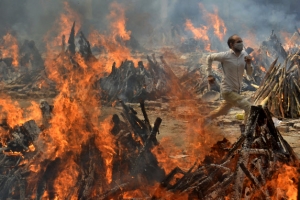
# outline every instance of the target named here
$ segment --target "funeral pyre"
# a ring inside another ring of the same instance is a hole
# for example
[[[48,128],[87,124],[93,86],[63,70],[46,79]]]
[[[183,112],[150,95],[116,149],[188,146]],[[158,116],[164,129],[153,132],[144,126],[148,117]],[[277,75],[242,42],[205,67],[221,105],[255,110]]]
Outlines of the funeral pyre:
[[[197,199],[256,198],[264,199],[295,198],[297,194],[298,174],[297,176],[298,159],[290,146],[282,137],[274,125],[270,114],[267,108],[253,106],[247,125],[246,132],[232,145],[225,139],[214,145],[210,155],[206,156],[204,160],[196,161],[190,169],[186,170],[176,167],[168,173],[160,164],[157,156],[164,153],[164,147],[160,145],[156,138],[162,119],[157,117],[153,126],[149,120],[142,97],[139,98],[143,119],[137,118],[137,111],[127,105],[121,100],[115,103],[122,106],[121,117],[116,114],[103,121],[99,121],[100,111],[100,103],[92,75],[96,69],[92,66],[98,60],[91,54],[89,43],[81,33],[79,37],[82,41],[81,52],[77,52],[74,47],[75,29],[73,25],[67,47],[53,60],[48,60],[49,64],[54,71],[50,71],[61,91],[55,99],[52,106],[46,101],[41,101],[39,105],[33,103],[30,113],[40,113],[37,121],[25,119],[21,109],[16,109],[14,103],[8,99],[1,101],[3,117],[1,125],[1,179],[0,183],[1,191],[0,196],[5,199],[122,199],[139,197],[143,199]],[[133,70],[131,61],[127,61],[121,64]],[[122,74],[113,66],[112,75]],[[154,69],[157,63],[154,57],[148,61],[153,64]]]
[[[40,57],[36,51],[32,41],[24,42],[24,58],[21,65],[32,67],[31,73],[22,73],[21,69],[16,70],[13,66],[18,65],[14,56],[10,60],[3,58],[4,68],[11,76],[2,78],[6,81],[4,91],[14,91],[18,93],[25,88],[31,97],[42,97],[35,92],[42,88],[53,92],[53,105],[43,99],[39,104],[33,102],[26,112],[7,96],[3,94],[0,102],[2,119],[0,131],[1,136],[0,173],[0,199],[130,199],[134,198],[149,199],[265,199],[296,199],[298,194],[298,159],[292,149],[275,127],[268,108],[252,107],[251,115],[248,121],[246,131],[233,145],[226,139],[215,144],[212,148],[211,154],[193,163],[180,163],[186,167],[177,167],[168,157],[164,157],[165,147],[158,142],[156,134],[163,134],[159,129],[163,119],[158,116],[152,125],[146,112],[147,100],[162,98],[172,102],[172,97],[183,99],[193,96],[193,92],[187,80],[191,81],[188,75],[181,79],[177,77],[162,55],[157,62],[155,54],[145,57],[149,64],[145,67],[143,62],[132,58],[124,46],[119,46],[123,61],[109,66],[111,70],[107,70],[107,66],[101,62],[106,56],[98,58],[92,54],[92,46],[83,33],[75,31],[75,23],[67,19],[72,28],[63,29],[65,25],[60,26],[62,34],[55,38],[55,42],[59,42],[59,50],[55,51],[49,47],[43,64],[39,63]],[[101,120],[101,101],[122,107],[121,114],[114,114],[105,120]],[[93,31],[92,36],[97,38],[103,44],[101,51],[108,51],[109,45],[104,42],[128,40],[126,33],[113,41]],[[139,102],[143,119],[138,118],[138,112],[124,102]],[[193,133],[205,137],[210,134],[208,130],[199,130]],[[165,159],[165,163],[172,163],[174,168],[167,168],[162,165],[161,156]],[[27,78],[36,77],[32,84]],[[198,147],[206,144],[207,137]],[[107,59],[114,62],[115,56]],[[76,19],[75,13],[70,20]],[[70,35],[67,41],[64,35]],[[216,77],[220,76],[216,69]]]

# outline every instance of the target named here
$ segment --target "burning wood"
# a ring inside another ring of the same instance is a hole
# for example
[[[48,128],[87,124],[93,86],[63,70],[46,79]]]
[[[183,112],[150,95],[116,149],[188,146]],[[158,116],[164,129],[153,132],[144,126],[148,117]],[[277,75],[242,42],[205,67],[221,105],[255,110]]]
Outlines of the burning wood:
[[[287,198],[295,198],[297,194],[296,190],[298,182],[297,178],[296,168],[299,164],[298,159],[288,143],[284,140],[279,132],[275,127],[269,112],[267,108],[252,106],[250,116],[244,134],[229,149],[228,141],[224,139],[222,142],[217,143],[211,155],[206,157],[202,163],[197,167],[196,163],[189,171],[185,172],[176,167],[166,178],[162,183],[160,188],[154,196],[154,199],[158,199],[163,198],[166,193],[161,193],[158,191],[166,190],[169,194],[168,198],[173,199],[186,195],[190,198],[205,199],[224,199],[229,198],[233,199],[256,198],[260,199]],[[290,168],[294,168],[294,173],[292,177],[287,177],[290,181],[290,186],[295,189],[291,197],[288,189],[277,188],[276,184],[272,185],[272,181],[276,182],[277,176],[281,173],[287,172]],[[183,174],[183,177],[171,184],[171,182],[177,174]]]
[[[117,147],[112,163],[112,182],[104,182],[105,177],[102,171],[104,162],[99,151],[96,146],[94,138],[91,138],[83,145],[81,154],[78,157],[76,165],[81,168],[76,187],[69,195],[74,195],[74,191],[77,197],[87,199],[87,198],[108,199],[122,197],[124,190],[133,190],[139,187],[139,185],[151,184],[155,182],[160,182],[165,176],[164,170],[159,167],[155,156],[152,154],[151,149],[158,144],[156,137],[162,120],[157,118],[152,128],[146,112],[143,100],[140,104],[145,119],[141,120],[136,116],[137,112],[130,107],[126,105],[121,101],[120,103],[123,108],[122,116],[123,122],[118,115],[114,115],[111,122],[113,126],[110,133],[116,138],[115,143]],[[8,131],[6,143],[2,144],[1,165],[0,169],[1,177],[0,184],[1,198],[5,199],[9,198],[20,199],[30,198],[34,195],[38,200],[46,195],[51,199],[56,196],[54,181],[60,169],[67,167],[69,159],[56,158],[55,160],[45,160],[41,163],[36,163],[42,158],[44,153],[42,145],[48,138],[44,136],[40,136],[40,129],[32,119],[22,125],[10,129],[5,120],[0,127],[2,132]],[[48,115],[51,110],[47,102],[41,101],[41,109],[48,120],[50,119]],[[92,193],[96,190],[101,191],[101,195]],[[29,151],[30,145],[35,146]],[[100,188],[94,188],[101,184]],[[37,164],[39,169],[35,169]],[[33,190],[29,188],[37,188]]]

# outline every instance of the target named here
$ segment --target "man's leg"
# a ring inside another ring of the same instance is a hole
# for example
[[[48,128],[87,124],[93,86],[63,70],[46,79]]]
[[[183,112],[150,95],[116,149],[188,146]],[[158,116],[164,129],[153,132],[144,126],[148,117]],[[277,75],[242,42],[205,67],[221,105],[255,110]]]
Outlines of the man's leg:
[[[232,105],[244,110],[245,111],[244,122],[246,124],[251,107],[251,103],[244,98],[244,97],[239,94],[235,92],[227,92],[223,97],[226,101],[231,103]]]
[[[209,113],[209,116],[208,114],[207,119],[212,120],[219,116],[224,115],[226,115],[230,109],[233,105],[230,103],[226,101],[224,101],[218,108]]]
[[[244,110],[245,111],[244,118],[244,124],[246,125],[248,117],[249,117],[249,115],[251,107],[251,103],[244,98],[242,100],[238,101],[236,106]]]

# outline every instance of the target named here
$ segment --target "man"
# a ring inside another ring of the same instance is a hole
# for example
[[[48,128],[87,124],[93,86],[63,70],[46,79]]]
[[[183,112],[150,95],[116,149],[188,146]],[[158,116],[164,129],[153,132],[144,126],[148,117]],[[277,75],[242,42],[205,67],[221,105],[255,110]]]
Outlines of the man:
[[[244,46],[241,37],[235,34],[229,37],[227,43],[230,51],[210,54],[207,58],[207,74],[209,78],[212,74],[212,61],[220,61],[223,71],[223,78],[221,84],[221,92],[222,96],[225,101],[216,110],[212,111],[204,121],[204,125],[210,124],[213,119],[217,117],[222,115],[226,115],[231,108],[236,107],[243,109],[245,111],[244,122],[246,122],[251,108],[251,103],[247,101],[244,97],[240,95],[240,90],[241,90],[244,71],[246,71],[247,75],[251,76],[253,71],[253,67],[251,64],[251,57],[243,49]],[[241,129],[243,129],[245,125],[241,125]]]

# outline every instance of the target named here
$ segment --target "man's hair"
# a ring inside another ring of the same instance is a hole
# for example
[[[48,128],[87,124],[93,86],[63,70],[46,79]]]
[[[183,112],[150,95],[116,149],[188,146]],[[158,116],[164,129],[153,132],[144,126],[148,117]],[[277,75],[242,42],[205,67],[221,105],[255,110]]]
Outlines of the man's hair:
[[[234,43],[235,41],[236,40],[232,37],[237,36],[239,35],[235,34],[231,36],[227,39],[229,40],[227,42],[229,49],[230,47],[230,43]]]

